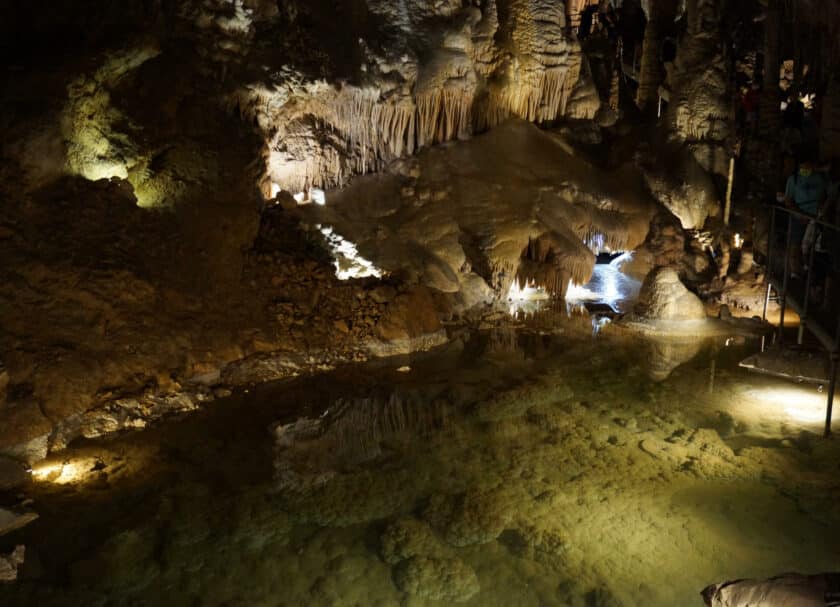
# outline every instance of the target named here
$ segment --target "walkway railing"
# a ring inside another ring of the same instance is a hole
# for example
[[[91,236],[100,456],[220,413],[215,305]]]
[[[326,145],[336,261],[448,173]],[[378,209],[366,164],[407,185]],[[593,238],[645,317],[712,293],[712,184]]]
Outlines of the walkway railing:
[[[777,293],[781,309],[777,340],[780,344],[784,342],[784,323],[787,310],[792,309],[800,316],[800,322],[797,334],[797,344],[802,345],[805,330],[810,331],[819,341],[830,357],[829,386],[827,392],[827,407],[825,427],[825,437],[830,436],[834,395],[840,358],[840,283],[836,266],[840,258],[840,228],[795,210],[776,205],[771,210],[766,269],[767,290],[765,298],[763,316],[766,320],[768,306],[773,290]]]

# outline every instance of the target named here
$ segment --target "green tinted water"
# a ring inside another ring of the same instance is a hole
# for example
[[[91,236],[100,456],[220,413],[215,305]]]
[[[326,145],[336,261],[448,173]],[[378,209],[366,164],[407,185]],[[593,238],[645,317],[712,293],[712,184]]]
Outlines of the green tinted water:
[[[66,484],[40,482],[27,489],[42,517],[26,529],[3,538],[3,549],[26,543],[27,559],[16,584],[0,587],[0,605],[472,605],[677,607],[702,604],[699,593],[705,585],[727,579],[840,568],[837,531],[840,527],[840,448],[817,438],[822,399],[815,391],[747,374],[736,363],[754,348],[717,342],[657,343],[624,337],[607,327],[594,339],[588,320],[571,319],[550,336],[528,328],[465,335],[441,351],[411,360],[356,366],[325,375],[261,387],[183,419],[135,434],[74,446],[56,462],[67,462]]]

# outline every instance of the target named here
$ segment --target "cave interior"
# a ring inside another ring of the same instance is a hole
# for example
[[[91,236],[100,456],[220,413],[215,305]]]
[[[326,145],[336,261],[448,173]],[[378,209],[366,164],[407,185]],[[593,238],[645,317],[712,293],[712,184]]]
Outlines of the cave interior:
[[[840,446],[831,431],[840,333],[840,7],[809,0],[32,0],[0,6],[0,511],[0,602],[4,605],[452,605],[819,607],[840,599],[840,564]]]

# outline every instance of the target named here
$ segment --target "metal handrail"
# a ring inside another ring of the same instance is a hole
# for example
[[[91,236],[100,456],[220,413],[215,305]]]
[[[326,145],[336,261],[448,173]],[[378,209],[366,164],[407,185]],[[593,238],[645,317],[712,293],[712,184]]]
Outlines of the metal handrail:
[[[819,225],[828,228],[833,231],[840,233],[840,226],[826,222],[818,217],[783,205],[776,204],[771,206],[772,209],[782,211],[790,215],[809,221],[813,221]]]
[[[809,214],[781,205],[771,205],[770,230],[768,234],[766,279],[767,287],[764,309],[765,320],[771,291],[774,287],[774,249],[776,234],[776,214],[780,212],[787,216],[786,235],[784,249],[781,253],[784,257],[781,281],[781,288],[776,287],[780,300],[780,320],[778,332],[778,342],[782,343],[786,308],[788,303],[791,273],[790,263],[794,218],[804,222],[811,223],[833,232],[836,238],[840,238],[840,226],[834,225]],[[800,321],[797,342],[802,343],[804,331],[807,328],[816,336],[828,352],[830,357],[830,370],[825,429],[826,438],[831,434],[831,428],[834,394],[837,384],[838,367],[840,363],[840,317],[832,337],[831,326],[827,328],[809,317],[810,297],[815,260],[816,237],[809,247],[804,299],[801,308]],[[840,239],[833,242],[834,247],[840,246]]]

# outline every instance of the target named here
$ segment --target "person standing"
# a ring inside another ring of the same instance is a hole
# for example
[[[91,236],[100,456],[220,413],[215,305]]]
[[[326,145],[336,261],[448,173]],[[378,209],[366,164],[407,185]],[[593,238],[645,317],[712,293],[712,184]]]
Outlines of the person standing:
[[[817,171],[813,159],[808,156],[801,160],[799,168],[795,173],[788,178],[785,193],[785,203],[788,207],[805,215],[816,218],[826,199],[829,183],[824,173]],[[803,268],[802,258],[807,255],[808,251],[802,251],[805,246],[809,247],[812,243],[806,240],[806,236],[809,226],[809,220],[799,216],[791,217],[792,224],[791,229],[792,260],[794,278]]]

